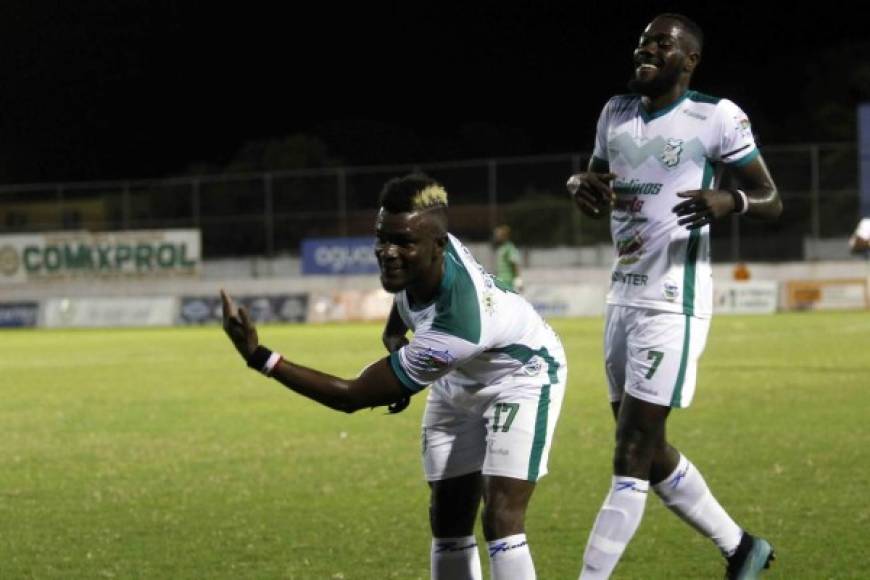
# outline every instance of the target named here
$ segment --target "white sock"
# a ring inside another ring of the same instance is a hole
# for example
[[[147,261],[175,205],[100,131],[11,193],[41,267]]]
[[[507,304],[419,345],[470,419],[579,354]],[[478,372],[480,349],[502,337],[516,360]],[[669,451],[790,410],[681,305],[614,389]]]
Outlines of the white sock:
[[[531,555],[525,534],[517,534],[488,542],[492,580],[536,580],[536,575]]]
[[[726,556],[732,554],[738,547],[742,534],[742,530],[727,513],[713,496],[701,474],[689,460],[681,454],[679,464],[673,473],[653,488],[657,495],[661,497],[666,506],[705,536],[711,539]]]
[[[581,580],[593,580],[609,578],[627,545],[639,526],[644,511],[649,484],[648,481],[622,476],[613,476],[611,489],[597,517],[589,538],[584,555],[583,568],[580,576]]]
[[[449,538],[433,538],[431,550],[430,571],[432,580],[482,580],[482,573],[476,538],[472,535],[467,537]]]

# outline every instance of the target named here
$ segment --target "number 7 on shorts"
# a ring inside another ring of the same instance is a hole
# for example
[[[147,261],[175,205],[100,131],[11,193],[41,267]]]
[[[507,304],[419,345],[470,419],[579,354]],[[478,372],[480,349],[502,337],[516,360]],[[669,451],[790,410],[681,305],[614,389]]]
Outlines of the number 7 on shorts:
[[[650,379],[654,375],[660,364],[663,358],[664,354],[663,352],[654,350],[648,350],[648,360],[652,360],[653,362],[649,370],[645,376],[646,379]]]

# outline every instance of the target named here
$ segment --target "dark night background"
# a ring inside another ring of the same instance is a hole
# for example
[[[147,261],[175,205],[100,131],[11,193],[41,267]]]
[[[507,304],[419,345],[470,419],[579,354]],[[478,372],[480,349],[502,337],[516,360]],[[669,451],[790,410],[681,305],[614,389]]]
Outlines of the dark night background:
[[[611,94],[624,91],[634,44],[645,24],[658,12],[680,11],[697,20],[708,36],[703,61],[692,88],[734,100],[748,112],[762,143],[854,140],[854,104],[870,98],[870,35],[857,7],[829,2],[807,6],[720,2],[705,7],[695,3],[556,2],[498,2],[294,3],[217,5],[167,0],[82,0],[78,2],[14,2],[0,5],[0,183],[160,177],[199,171],[221,171],[245,153],[256,158],[257,144],[303,134],[325,147],[274,167],[262,159],[246,165],[252,169],[341,163],[353,165],[579,151],[590,149],[598,111]]]

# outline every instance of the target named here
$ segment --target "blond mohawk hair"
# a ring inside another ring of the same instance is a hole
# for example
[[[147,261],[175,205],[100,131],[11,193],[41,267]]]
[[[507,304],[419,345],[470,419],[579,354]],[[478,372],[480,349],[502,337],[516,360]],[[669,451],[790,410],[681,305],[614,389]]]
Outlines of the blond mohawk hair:
[[[387,211],[393,213],[423,211],[439,209],[446,210],[448,203],[448,196],[444,187],[432,178],[420,173],[416,173],[392,179],[385,184],[380,196],[380,205]]]
[[[414,197],[412,201],[412,208],[416,210],[422,210],[440,207],[448,207],[447,191],[439,184],[432,184],[419,191]]]

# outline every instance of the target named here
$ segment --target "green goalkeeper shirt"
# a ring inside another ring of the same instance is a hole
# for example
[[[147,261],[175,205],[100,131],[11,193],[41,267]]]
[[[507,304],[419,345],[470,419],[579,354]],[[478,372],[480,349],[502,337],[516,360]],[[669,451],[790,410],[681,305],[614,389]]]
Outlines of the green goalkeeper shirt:
[[[496,277],[512,287],[514,287],[514,281],[517,276],[518,268],[520,261],[520,255],[518,250],[512,242],[507,241],[496,248]]]

